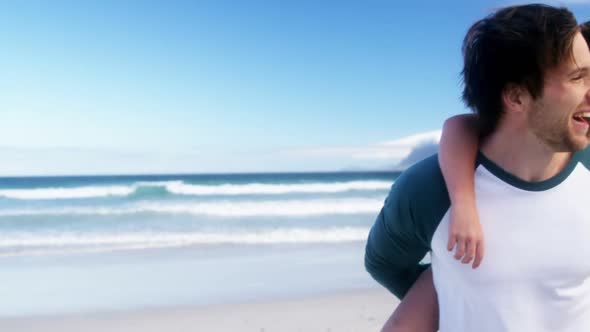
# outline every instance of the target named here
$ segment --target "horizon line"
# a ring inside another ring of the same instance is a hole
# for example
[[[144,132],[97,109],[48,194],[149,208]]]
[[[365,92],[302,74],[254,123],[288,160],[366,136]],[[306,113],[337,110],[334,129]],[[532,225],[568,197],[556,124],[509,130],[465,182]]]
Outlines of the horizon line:
[[[22,175],[0,175],[0,180],[5,179],[28,178],[74,178],[97,177],[123,177],[146,176],[156,177],[161,176],[208,176],[231,175],[281,175],[314,174],[326,174],[341,173],[345,174],[364,173],[400,173],[404,171],[403,169],[393,169],[389,170],[383,169],[369,169],[365,170],[356,170],[310,171],[276,171],[264,172],[260,171],[244,172],[231,172],[227,173],[217,172],[193,173],[187,173],[183,172],[177,173],[126,173],[128,174],[117,173],[107,174],[109,173],[99,174],[52,174],[42,175],[38,174]]]

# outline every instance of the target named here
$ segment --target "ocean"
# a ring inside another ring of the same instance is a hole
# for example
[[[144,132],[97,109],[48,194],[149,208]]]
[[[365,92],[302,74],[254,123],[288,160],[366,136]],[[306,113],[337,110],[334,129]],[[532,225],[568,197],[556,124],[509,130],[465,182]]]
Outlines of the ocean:
[[[44,177],[0,178],[0,316],[47,315],[74,312],[88,312],[232,302],[376,286],[363,269],[362,260],[366,237],[398,173],[350,173],[176,175]]]

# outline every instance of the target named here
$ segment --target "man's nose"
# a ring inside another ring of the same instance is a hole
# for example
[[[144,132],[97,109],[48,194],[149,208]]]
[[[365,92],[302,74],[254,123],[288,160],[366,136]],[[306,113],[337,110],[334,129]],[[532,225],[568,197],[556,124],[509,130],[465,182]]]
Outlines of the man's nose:
[[[586,101],[590,103],[590,84],[586,84],[587,89],[585,95],[585,97]]]

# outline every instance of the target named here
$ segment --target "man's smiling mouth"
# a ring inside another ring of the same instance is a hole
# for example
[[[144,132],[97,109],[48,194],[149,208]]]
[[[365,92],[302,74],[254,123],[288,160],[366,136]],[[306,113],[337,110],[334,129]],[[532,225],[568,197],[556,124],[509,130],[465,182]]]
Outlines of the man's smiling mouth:
[[[573,119],[576,121],[585,123],[590,125],[590,112],[580,112],[573,115]]]

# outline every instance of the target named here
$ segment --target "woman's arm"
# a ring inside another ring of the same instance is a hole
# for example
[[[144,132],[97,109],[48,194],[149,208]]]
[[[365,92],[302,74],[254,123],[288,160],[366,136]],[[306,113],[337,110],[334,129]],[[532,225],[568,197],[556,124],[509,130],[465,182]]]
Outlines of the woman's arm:
[[[456,243],[457,247],[455,258],[462,259],[462,263],[468,263],[474,259],[473,268],[478,267],[482,260],[484,251],[483,234],[476,209],[474,185],[474,168],[479,142],[479,135],[477,123],[477,116],[472,114],[463,114],[447,119],[443,127],[443,131],[439,147],[439,162],[449,193],[451,204],[448,249],[452,251]]]

